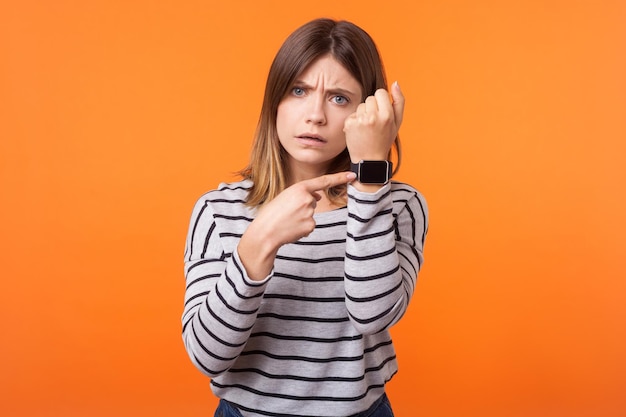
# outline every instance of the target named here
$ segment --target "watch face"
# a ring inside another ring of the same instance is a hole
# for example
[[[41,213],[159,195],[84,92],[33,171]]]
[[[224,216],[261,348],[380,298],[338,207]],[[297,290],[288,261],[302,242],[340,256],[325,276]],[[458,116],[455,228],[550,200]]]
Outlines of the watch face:
[[[389,180],[388,175],[388,161],[364,161],[360,163],[359,176],[359,180],[361,183],[382,184],[386,183]]]

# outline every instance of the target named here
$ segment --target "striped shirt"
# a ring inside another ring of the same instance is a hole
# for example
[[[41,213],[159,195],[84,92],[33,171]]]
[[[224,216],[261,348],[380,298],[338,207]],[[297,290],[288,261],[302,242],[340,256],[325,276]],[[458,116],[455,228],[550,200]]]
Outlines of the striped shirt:
[[[412,294],[423,259],[423,248],[428,222],[427,206],[423,197],[412,187],[404,183],[390,182],[375,193],[364,193],[349,185],[347,207],[315,214],[316,227],[310,235],[280,248],[269,276],[261,281],[253,281],[248,277],[237,252],[239,240],[255,216],[256,209],[243,205],[252,182],[245,180],[240,182],[225,184],[201,197],[194,207],[186,242],[185,259],[186,290],[182,322],[185,347],[194,365],[210,378],[214,394],[235,404],[245,416],[348,416],[365,410],[384,393],[385,385],[397,371],[396,355],[388,329],[404,315]]]

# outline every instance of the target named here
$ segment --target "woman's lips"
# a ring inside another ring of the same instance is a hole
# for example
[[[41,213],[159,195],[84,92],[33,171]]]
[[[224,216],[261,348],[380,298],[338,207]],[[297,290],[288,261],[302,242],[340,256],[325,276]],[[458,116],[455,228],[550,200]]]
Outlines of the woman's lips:
[[[296,138],[299,142],[304,144],[318,146],[322,145],[326,143],[326,140],[322,137],[318,135],[314,134],[310,134],[306,133],[307,134],[303,134],[296,136]]]

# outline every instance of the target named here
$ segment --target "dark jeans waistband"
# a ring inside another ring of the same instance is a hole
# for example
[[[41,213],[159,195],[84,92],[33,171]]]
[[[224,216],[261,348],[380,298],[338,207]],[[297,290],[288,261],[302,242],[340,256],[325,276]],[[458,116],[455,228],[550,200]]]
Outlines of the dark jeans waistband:
[[[216,416],[222,417],[242,417],[241,413],[234,404],[224,399],[220,399],[220,403],[217,412],[221,411],[221,414],[217,413],[216,412]],[[369,409],[359,413],[348,416],[351,417],[369,417],[375,411],[380,407],[383,402],[388,402],[388,398],[384,392],[370,407]]]

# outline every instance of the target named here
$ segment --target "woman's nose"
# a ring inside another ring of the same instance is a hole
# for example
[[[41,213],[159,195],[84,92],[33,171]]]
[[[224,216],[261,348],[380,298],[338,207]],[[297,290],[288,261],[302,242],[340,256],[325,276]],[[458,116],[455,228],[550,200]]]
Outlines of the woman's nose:
[[[322,125],[326,123],[326,118],[324,104],[324,98],[315,94],[310,97],[308,112],[306,121],[318,125]]]

